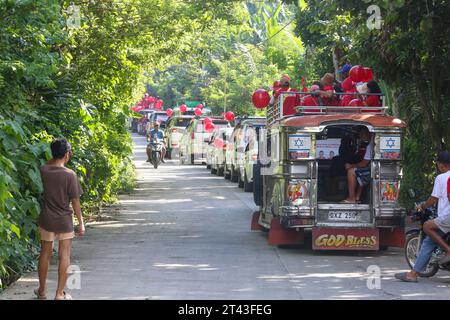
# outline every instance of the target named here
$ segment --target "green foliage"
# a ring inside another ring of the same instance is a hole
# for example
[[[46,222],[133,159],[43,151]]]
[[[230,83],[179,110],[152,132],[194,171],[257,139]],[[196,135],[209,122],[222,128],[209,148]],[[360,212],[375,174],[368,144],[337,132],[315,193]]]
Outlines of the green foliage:
[[[130,157],[132,149],[131,138],[126,128],[126,119],[130,114],[129,107],[143,89],[141,82],[145,69],[165,65],[168,60],[176,60],[189,50],[188,36],[210,26],[217,14],[230,23],[236,18],[228,12],[229,4],[221,1],[212,1],[209,8],[202,8],[204,1],[146,0],[59,1],[55,0],[20,1],[0,1],[0,116],[0,279],[5,280],[33,267],[39,238],[36,223],[40,210],[42,191],[39,168],[50,157],[49,144],[54,137],[66,137],[73,145],[74,155],[69,165],[79,176],[83,187],[82,206],[85,215],[94,214],[102,204],[114,201],[118,192],[132,190],[134,182],[134,171]],[[72,11],[68,9],[70,5],[78,5],[81,19]]]
[[[238,114],[252,114],[256,111],[251,102],[251,95],[256,88],[269,86],[284,73],[289,73],[295,78],[297,63],[303,52],[302,42],[292,32],[295,26],[293,12],[293,6],[284,4],[280,1],[272,2],[241,2],[229,3],[228,15],[217,14],[214,20],[197,32],[185,34],[183,38],[179,39],[179,43],[192,43],[182,60],[175,60],[164,68],[148,71],[149,78],[143,80],[148,82],[151,94],[161,97],[168,107],[180,104],[185,100],[194,99],[205,101],[215,114],[230,110]],[[233,21],[228,17],[233,16]]]

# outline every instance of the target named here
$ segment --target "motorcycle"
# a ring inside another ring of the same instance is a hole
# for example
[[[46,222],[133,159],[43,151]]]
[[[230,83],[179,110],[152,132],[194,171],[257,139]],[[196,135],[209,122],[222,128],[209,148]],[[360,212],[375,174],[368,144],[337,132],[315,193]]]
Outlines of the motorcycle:
[[[163,142],[159,139],[155,139],[149,143],[149,148],[151,149],[150,156],[150,163],[153,164],[154,168],[157,169],[162,159]]]
[[[419,222],[419,227],[412,229],[406,233],[405,255],[408,265],[413,268],[423,240],[426,236],[423,227],[426,221],[431,220],[437,217],[437,213],[435,208],[429,208],[422,212],[414,210],[408,214],[413,222]],[[433,252],[429,262],[425,270],[419,274],[422,277],[433,277],[440,269],[443,270],[450,271],[450,262],[440,266],[438,260],[447,253],[441,247],[437,246]],[[446,234],[442,233],[442,238],[450,245],[450,232]],[[417,203],[415,207],[417,207]]]

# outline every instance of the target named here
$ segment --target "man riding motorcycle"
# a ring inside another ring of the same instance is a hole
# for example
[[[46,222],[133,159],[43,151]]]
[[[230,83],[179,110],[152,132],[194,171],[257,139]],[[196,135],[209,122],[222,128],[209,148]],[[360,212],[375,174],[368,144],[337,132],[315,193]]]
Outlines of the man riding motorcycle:
[[[450,205],[446,188],[447,182],[450,177],[450,152],[442,152],[438,154],[437,163],[438,168],[441,173],[436,178],[432,194],[430,198],[424,203],[417,207],[417,211],[422,211],[438,203],[438,217],[425,223],[423,229],[427,236],[423,241],[413,269],[409,272],[405,273],[398,273],[394,276],[400,280],[407,282],[416,282],[419,275],[426,267],[437,244],[446,251],[446,255],[439,260],[439,264],[443,265],[450,262],[450,247],[441,236],[439,231],[446,233],[450,232]]]
[[[148,136],[149,138],[149,144],[148,144],[146,149],[147,157],[148,157],[147,162],[150,162],[151,152],[152,154],[151,146],[152,144],[160,142],[162,143],[161,160],[163,162],[165,162],[164,159],[166,151],[166,148],[164,139],[164,135],[163,131],[159,130],[159,124],[157,121],[154,125],[154,127],[150,132]]]

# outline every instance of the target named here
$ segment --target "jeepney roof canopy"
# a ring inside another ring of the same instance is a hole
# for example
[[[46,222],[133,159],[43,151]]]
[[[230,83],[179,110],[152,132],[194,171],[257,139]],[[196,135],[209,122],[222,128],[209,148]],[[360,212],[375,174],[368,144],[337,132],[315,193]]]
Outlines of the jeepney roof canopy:
[[[351,114],[325,114],[323,115],[319,114],[309,115],[293,116],[284,118],[280,120],[280,124],[284,126],[295,127],[314,127],[324,125],[328,123],[345,122],[365,123],[375,127],[388,127],[403,128],[407,125],[401,120],[391,116],[372,114],[357,113]]]

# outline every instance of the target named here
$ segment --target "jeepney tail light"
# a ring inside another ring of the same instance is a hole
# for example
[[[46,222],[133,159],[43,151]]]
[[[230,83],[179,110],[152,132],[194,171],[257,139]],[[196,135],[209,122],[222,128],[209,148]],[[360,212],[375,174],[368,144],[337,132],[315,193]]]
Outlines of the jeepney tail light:
[[[195,134],[193,131],[191,134],[191,139],[195,139]]]
[[[171,132],[172,130],[172,134],[173,133],[177,132],[177,129],[176,128],[172,128]]]

